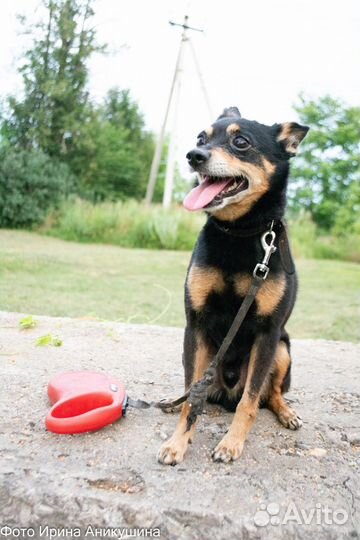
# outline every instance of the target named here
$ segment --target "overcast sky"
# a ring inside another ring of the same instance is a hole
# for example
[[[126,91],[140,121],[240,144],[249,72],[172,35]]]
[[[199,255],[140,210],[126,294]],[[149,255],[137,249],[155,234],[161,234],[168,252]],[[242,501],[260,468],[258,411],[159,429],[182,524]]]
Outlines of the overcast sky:
[[[181,22],[185,13],[190,16],[189,24],[206,30],[203,34],[191,32],[190,36],[197,54],[214,113],[218,115],[225,106],[237,105],[244,117],[270,123],[297,119],[292,107],[300,91],[313,97],[328,93],[352,104],[359,104],[360,86],[360,0],[232,0],[94,0],[95,20],[99,42],[108,42],[110,54],[106,56],[96,55],[91,62],[90,88],[93,98],[99,101],[110,87],[130,88],[133,96],[139,103],[148,127],[155,131],[159,131],[164,113],[182,30],[169,26],[169,19]],[[15,13],[28,14],[34,19],[41,14],[39,0],[14,0],[1,4],[0,33],[0,61],[1,95],[20,90],[20,80],[16,72],[16,64],[25,44],[25,38],[18,35],[19,25],[15,17]],[[178,135],[180,160],[184,151],[193,145],[198,132],[208,125],[210,121],[190,52],[186,50],[179,108]]]

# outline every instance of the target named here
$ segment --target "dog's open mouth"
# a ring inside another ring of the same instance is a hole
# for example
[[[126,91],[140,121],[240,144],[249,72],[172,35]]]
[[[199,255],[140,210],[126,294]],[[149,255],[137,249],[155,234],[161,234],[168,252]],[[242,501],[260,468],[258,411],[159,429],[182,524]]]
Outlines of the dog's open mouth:
[[[222,202],[224,198],[233,196],[242,191],[246,190],[249,186],[249,181],[246,176],[242,175],[235,177],[214,177],[206,175],[202,175],[200,184],[192,190],[185,198],[183,203],[185,208],[191,211],[202,209],[210,208],[218,205]]]

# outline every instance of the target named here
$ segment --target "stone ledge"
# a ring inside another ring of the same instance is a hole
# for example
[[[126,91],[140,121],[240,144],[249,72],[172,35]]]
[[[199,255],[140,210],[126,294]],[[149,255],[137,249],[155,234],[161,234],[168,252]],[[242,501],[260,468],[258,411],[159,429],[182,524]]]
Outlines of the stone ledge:
[[[57,372],[74,369],[103,370],[124,381],[131,396],[148,399],[177,396],[182,390],[183,379],[181,361],[183,331],[175,328],[152,327],[60,318],[36,317],[39,323],[35,329],[19,331],[20,314],[0,313],[1,335],[0,361],[1,379],[0,470],[0,525],[71,527],[160,527],[163,538],[176,539],[284,538],[319,539],[356,538],[359,533],[360,469],[360,346],[355,344],[320,340],[293,340],[293,385],[288,397],[305,421],[299,432],[288,431],[280,425],[269,411],[261,410],[241,459],[232,465],[214,464],[210,458],[211,451],[226,430],[233,416],[209,405],[184,462],[174,468],[158,465],[155,454],[163,439],[170,435],[177,421],[177,415],[166,415],[155,409],[141,411],[129,410],[126,418],[96,433],[73,436],[58,436],[44,431],[44,419],[49,406],[46,394],[47,381]],[[293,518],[282,524],[291,503],[300,511],[344,510],[349,514],[345,524],[328,524],[322,515],[317,525],[315,513],[310,524],[298,523]],[[36,347],[36,338],[47,333],[58,335],[63,339],[63,347]],[[259,510],[270,503],[276,503],[273,524],[263,525],[270,516]]]

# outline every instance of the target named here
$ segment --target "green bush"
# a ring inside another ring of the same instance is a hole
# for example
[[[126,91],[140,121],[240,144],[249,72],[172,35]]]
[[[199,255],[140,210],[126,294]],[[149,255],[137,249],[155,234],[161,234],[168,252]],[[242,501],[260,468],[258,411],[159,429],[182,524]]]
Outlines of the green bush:
[[[167,211],[159,205],[146,206],[133,200],[93,204],[87,201],[77,199],[68,201],[57,211],[51,213],[41,231],[68,240],[84,242],[107,243],[127,247],[132,247],[156,249],[165,249],[188,250],[192,249],[204,220],[204,216],[200,214],[190,214],[179,207],[173,207]]]
[[[71,177],[67,166],[53,160],[39,150],[17,151],[8,148],[0,150],[0,227],[22,228],[29,227],[43,222],[51,206],[56,206],[68,192],[71,184]]]
[[[341,207],[337,213],[334,228],[333,226],[333,231],[336,235],[345,237],[350,234],[360,235],[360,182],[353,182],[349,187],[346,200],[342,207]]]
[[[356,233],[349,233],[345,236],[336,234],[322,233],[308,215],[306,215],[300,218],[289,220],[289,227],[291,244],[293,252],[296,257],[311,259],[329,259],[342,260],[360,263],[360,235]]]

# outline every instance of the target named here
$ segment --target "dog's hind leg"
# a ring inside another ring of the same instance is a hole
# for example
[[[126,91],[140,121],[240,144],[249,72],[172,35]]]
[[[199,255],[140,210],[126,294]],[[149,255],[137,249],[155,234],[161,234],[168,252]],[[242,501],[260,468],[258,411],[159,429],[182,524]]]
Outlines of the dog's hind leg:
[[[187,401],[183,404],[178,424],[172,437],[162,445],[158,453],[158,462],[169,465],[176,465],[182,461],[186,452],[189,442],[191,442],[195,427],[195,423],[188,429],[188,417],[190,413],[190,408]],[[210,354],[208,347],[199,335],[194,335],[193,330],[186,329],[185,333],[184,350],[185,387],[189,388],[192,382],[200,380],[209,364]]]
[[[290,377],[291,361],[289,346],[289,341],[286,334],[286,339],[281,339],[277,347],[275,356],[274,369],[271,378],[269,389],[268,399],[265,405],[275,414],[280,422],[287,428],[294,430],[299,429],[302,425],[302,420],[290,406],[288,405],[283,396],[283,392],[288,390]]]

